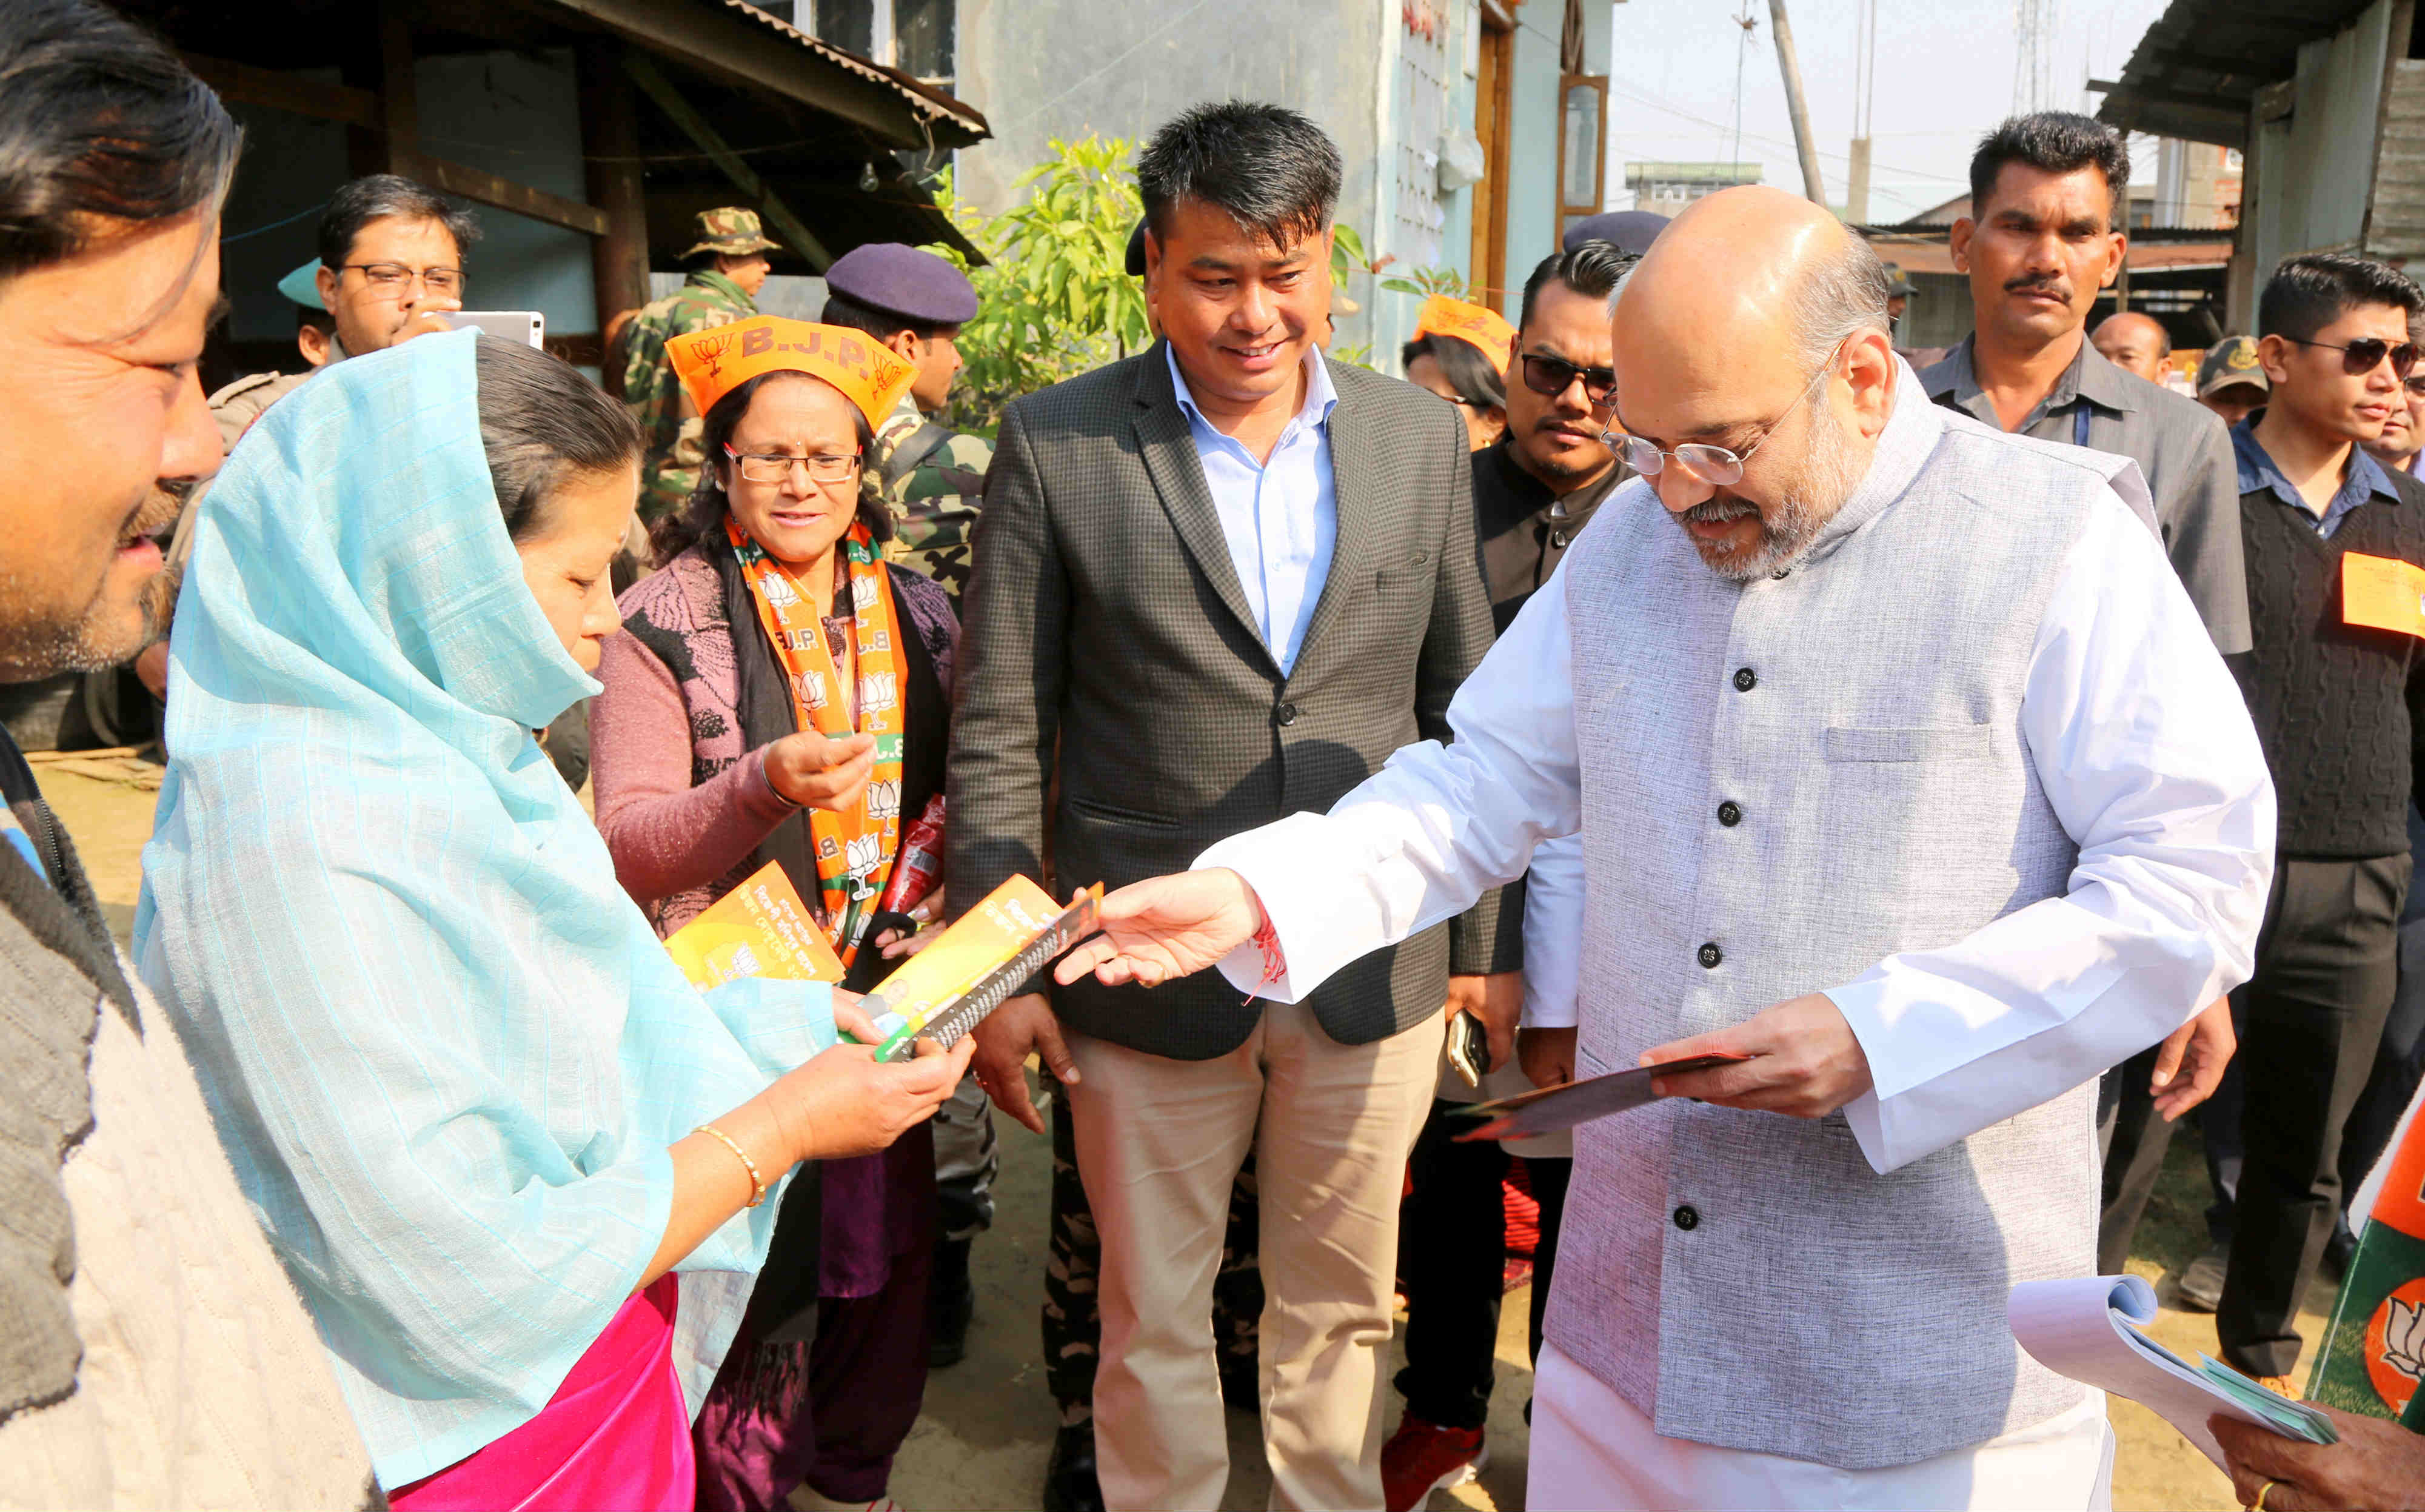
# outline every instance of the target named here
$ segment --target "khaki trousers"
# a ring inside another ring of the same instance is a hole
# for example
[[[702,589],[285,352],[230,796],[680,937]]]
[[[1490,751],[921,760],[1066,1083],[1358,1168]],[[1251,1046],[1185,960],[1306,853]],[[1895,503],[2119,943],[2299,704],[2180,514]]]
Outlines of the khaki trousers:
[[[1398,1036],[1357,1047],[1335,1043],[1305,1006],[1271,1004],[1245,1046],[1212,1061],[1177,1061],[1077,1035],[1069,1042],[1082,1080],[1069,1090],[1080,1172],[1101,1235],[1101,1344],[1094,1394],[1100,1484],[1111,1512],[1217,1512],[1228,1477],[1227,1437],[1210,1313],[1233,1180],[1250,1145],[1258,1160],[1265,1306],[1261,1324],[1261,1395],[1277,1512],[1357,1512],[1383,1505],[1378,1461],[1399,1207],[1407,1157],[1429,1108],[1445,1026],[1438,1015]]]

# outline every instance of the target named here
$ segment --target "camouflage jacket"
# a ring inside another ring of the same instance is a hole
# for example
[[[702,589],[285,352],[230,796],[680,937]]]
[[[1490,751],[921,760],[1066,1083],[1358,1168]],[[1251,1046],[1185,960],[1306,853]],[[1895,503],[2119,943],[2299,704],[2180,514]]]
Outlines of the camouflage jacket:
[[[981,507],[985,477],[992,458],[992,445],[979,437],[953,431],[900,477],[892,477],[891,459],[930,423],[907,393],[877,432],[872,466],[895,528],[895,539],[887,546],[887,556],[937,582],[950,594],[956,613],[969,575],[972,533]]]
[[[650,522],[679,507],[695,488],[700,459],[701,420],[686,410],[681,384],[666,354],[669,338],[747,318],[757,313],[753,299],[728,278],[712,270],[692,273],[679,290],[648,305],[633,320],[625,340],[624,398],[643,430],[647,450],[642,468],[641,515]]]

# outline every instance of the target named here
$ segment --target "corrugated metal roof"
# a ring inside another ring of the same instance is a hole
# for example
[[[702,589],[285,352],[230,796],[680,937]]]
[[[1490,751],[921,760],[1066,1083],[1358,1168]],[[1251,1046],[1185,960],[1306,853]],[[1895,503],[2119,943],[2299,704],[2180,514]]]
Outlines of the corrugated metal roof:
[[[2119,128],[2243,148],[2250,112],[2258,89],[2294,74],[2299,45],[2332,35],[2351,24],[2374,0],[2174,0],[2143,35],[2114,88],[2108,91],[2097,117]]]
[[[972,140],[991,137],[989,125],[980,111],[899,70],[885,67],[848,52],[802,30],[746,0],[722,0],[723,5],[837,65],[900,94],[923,121],[948,124]]]

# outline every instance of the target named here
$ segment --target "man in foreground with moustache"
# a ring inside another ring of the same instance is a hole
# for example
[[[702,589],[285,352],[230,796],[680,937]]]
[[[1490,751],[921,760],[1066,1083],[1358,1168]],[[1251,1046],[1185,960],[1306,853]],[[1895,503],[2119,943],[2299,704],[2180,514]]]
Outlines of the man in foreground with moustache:
[[[2004,1320],[2013,1284],[2091,1271],[2097,1204],[2093,1081],[2248,975],[2272,862],[2273,791],[2240,694],[2160,547],[2144,489],[2128,459],[2007,435],[1933,405],[1889,347],[1882,265],[1821,208],[1755,186],[1711,195],[1680,216],[1614,298],[1615,418],[1636,470],[1456,697],[1451,745],[1411,745],[1325,815],[1301,813],[1212,845],[1190,872],[1123,888],[1056,974],[1152,984],[1219,963],[1230,982],[1286,1003],[1368,950],[1454,912],[1523,868],[1540,841],[1580,831],[1586,869],[1577,1076],[1726,1052],[1742,1062],[1662,1079],[1649,1107],[1582,1127],[1535,1393],[1532,1507],[2092,1507],[2108,1500],[2112,1442],[2100,1395],[2026,1359]]]

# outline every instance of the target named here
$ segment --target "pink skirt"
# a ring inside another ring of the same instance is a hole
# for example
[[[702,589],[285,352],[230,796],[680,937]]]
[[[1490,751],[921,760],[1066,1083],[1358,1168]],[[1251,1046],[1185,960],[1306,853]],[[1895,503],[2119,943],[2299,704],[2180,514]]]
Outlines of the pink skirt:
[[[626,1301],[538,1416],[450,1467],[390,1493],[394,1512],[692,1512],[697,1483],[689,1414],[670,1356],[679,1284],[670,1273]]]

